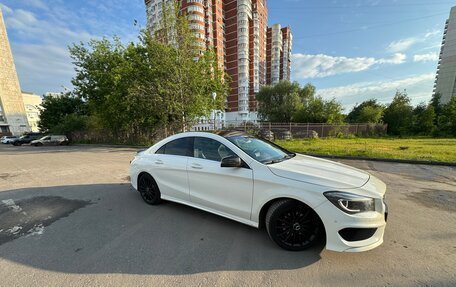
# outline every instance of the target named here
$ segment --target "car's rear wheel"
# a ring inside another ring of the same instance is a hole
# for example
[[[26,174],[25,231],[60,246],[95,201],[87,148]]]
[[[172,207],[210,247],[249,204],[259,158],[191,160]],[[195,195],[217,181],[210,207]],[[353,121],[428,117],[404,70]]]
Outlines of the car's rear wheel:
[[[320,241],[324,233],[324,229],[320,219],[316,213],[311,208],[304,204],[295,200],[286,199],[275,202],[271,205],[266,216],[265,223],[267,231],[271,239],[284,249],[294,251],[301,251],[313,246]]]
[[[161,201],[161,194],[158,186],[156,182],[150,174],[144,173],[139,176],[138,181],[138,191],[140,192],[141,196],[146,203],[151,205],[155,205],[160,203]]]

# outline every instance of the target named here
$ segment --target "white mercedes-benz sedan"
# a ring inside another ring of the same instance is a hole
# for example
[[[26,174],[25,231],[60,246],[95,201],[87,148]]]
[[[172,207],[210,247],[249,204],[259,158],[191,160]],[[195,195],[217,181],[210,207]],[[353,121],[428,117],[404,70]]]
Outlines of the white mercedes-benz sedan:
[[[326,249],[335,251],[356,252],[370,250],[382,244],[388,208],[384,202],[385,184],[368,173],[343,164],[290,152],[268,141],[237,131],[227,131],[217,134],[194,132],[182,133],[166,138],[146,150],[139,152],[131,162],[130,171],[131,184],[140,194],[145,202],[152,205],[157,204],[163,199],[187,205],[231,219],[258,228],[265,227],[271,239],[281,247],[288,250],[304,250],[326,238]]]

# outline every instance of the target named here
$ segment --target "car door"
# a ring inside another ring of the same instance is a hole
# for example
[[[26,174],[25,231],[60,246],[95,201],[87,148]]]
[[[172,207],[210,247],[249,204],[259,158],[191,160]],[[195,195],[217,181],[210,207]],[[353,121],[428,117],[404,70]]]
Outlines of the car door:
[[[54,136],[51,136],[49,143],[49,145],[57,145],[57,143],[58,137]]]
[[[43,138],[41,141],[43,145],[50,145],[52,143],[51,140],[51,136],[46,136],[48,137]]]
[[[251,169],[247,167],[238,168],[240,167],[221,167],[221,159],[230,155],[235,155],[235,153],[221,143],[213,139],[202,137],[194,137],[193,157],[189,158],[187,166],[191,201],[198,205],[220,212],[245,219],[250,219],[253,188],[253,173]]]
[[[171,141],[159,148],[155,154],[151,158],[151,162],[152,168],[150,172],[155,179],[159,187],[160,191],[164,197],[171,197],[172,199],[190,202],[187,169],[187,162],[193,151],[193,138],[189,137],[185,137]]]

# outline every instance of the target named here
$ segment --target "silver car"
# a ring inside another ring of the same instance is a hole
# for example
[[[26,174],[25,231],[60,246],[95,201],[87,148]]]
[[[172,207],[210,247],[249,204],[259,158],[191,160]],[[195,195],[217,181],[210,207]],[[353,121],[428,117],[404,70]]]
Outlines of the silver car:
[[[4,136],[0,138],[1,143],[5,144],[9,144],[16,140],[17,139],[19,138],[16,136]]]
[[[68,138],[64,135],[47,135],[49,136],[45,136],[37,140],[33,140],[30,144],[34,146],[53,145],[68,145]]]

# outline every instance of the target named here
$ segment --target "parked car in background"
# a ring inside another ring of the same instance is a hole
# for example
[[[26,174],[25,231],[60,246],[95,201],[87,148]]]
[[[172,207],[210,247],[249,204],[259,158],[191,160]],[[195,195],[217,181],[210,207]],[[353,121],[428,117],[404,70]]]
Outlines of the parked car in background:
[[[68,145],[69,142],[67,137],[64,135],[48,135],[36,140],[31,141],[31,143],[30,144],[34,146],[53,145]]]
[[[132,161],[130,167],[131,184],[140,194],[145,202],[152,205],[158,204],[162,200],[174,201],[210,212],[255,227],[265,227],[271,239],[284,249],[296,251],[308,248],[326,237],[326,249],[335,251],[356,252],[370,250],[382,244],[388,211],[384,199],[386,185],[380,180],[366,172],[343,164],[287,151],[271,142],[236,131],[226,131],[217,134],[194,132],[178,134],[164,139],[148,149],[139,152]]]
[[[44,136],[44,134],[40,133],[27,133],[11,142],[13,143],[12,144],[16,146],[19,146],[23,144],[29,144],[34,140],[38,139]]]
[[[0,140],[2,144],[9,144],[16,140],[17,139],[19,138],[16,136],[2,136]]]

